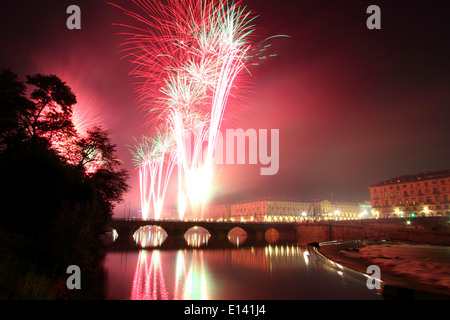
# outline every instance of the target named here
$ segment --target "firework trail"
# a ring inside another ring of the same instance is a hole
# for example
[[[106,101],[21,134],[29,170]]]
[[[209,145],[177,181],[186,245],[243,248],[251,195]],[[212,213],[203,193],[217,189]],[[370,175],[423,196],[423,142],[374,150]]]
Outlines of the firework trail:
[[[211,192],[214,172],[214,152],[218,139],[227,102],[232,90],[235,86],[236,78],[250,60],[259,54],[249,45],[255,26],[251,24],[255,18],[238,0],[233,2],[204,0],[169,0],[164,3],[160,1],[133,0],[134,4],[141,10],[142,14],[137,13],[112,4],[124,11],[126,15],[139,22],[140,26],[117,24],[131,31],[123,34],[128,38],[122,45],[122,53],[134,66],[130,74],[141,81],[137,89],[139,101],[151,120],[152,125],[158,122],[164,122],[171,130],[170,136],[174,143],[172,151],[175,156],[168,158],[168,173],[172,172],[173,164],[176,163],[178,168],[178,211],[180,220],[185,216],[188,199],[193,208],[201,207],[200,213],[194,218],[202,218],[204,206]],[[155,217],[159,215],[164,197],[155,193],[156,182],[166,185],[170,175],[161,176],[163,156],[155,150],[160,150],[161,141],[157,139],[145,139],[142,146],[137,147],[137,163],[140,171],[141,197],[143,219],[149,216],[150,201],[154,203]],[[192,135],[194,139],[193,144],[188,143]],[[203,153],[202,147],[206,143],[206,148]]]
[[[153,218],[158,221],[161,217],[165,197],[168,185],[176,160],[173,150],[174,145],[171,133],[166,126],[162,128],[158,128],[154,136],[150,138],[145,136],[142,138],[142,142],[136,146],[134,150],[130,150],[134,156],[133,160],[136,166],[139,170],[139,177],[141,197],[141,202],[142,216],[143,220],[149,220],[152,206],[153,204]]]
[[[72,121],[76,130],[79,135],[83,136],[87,136],[87,132],[90,128],[95,127],[99,127],[103,128],[103,119],[101,113],[101,109],[94,104],[93,99],[89,99],[91,100],[77,102],[77,104],[73,106],[73,110]]]
[[[49,140],[53,149],[69,163],[75,166],[79,164],[83,157],[80,155],[83,151],[78,143],[83,139],[88,139],[90,130],[94,130],[95,128],[104,129],[104,126],[101,124],[102,120],[99,109],[91,102],[86,103],[82,102],[79,102],[73,106],[72,117],[72,122],[73,126],[72,130],[65,131],[54,134],[48,135]],[[102,167],[103,167],[106,162],[103,158],[101,151],[90,147],[89,154],[84,157],[84,169],[86,174],[92,174]],[[42,115],[47,116],[47,112],[45,109]]]

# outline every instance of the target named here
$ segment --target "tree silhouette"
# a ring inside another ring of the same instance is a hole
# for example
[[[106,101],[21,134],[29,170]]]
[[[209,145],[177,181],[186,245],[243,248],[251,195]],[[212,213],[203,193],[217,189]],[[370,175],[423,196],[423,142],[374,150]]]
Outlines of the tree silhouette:
[[[83,183],[96,190],[99,194],[92,197],[99,201],[104,201],[101,205],[107,215],[112,214],[113,204],[121,200],[128,187],[126,183],[127,172],[120,168],[121,162],[116,155],[116,146],[111,143],[108,132],[99,127],[94,127],[88,130],[86,137],[79,137],[72,122],[72,107],[76,102],[76,97],[68,86],[55,75],[47,75],[37,74],[33,76],[27,76],[26,84],[32,87],[32,93],[26,98],[26,86],[11,70],[1,70],[0,75],[0,103],[1,127],[0,134],[2,149],[0,157],[7,169],[13,171],[19,164],[25,166],[20,170],[27,170],[35,167],[35,163],[41,161],[54,162],[54,152],[61,157],[61,166],[52,165],[55,170],[60,167],[67,171],[78,172],[69,176],[80,175]],[[39,175],[36,171],[28,173],[28,180],[32,181],[34,176]],[[37,189],[43,189],[38,187],[39,181],[44,184],[44,177],[34,182]],[[52,181],[51,170],[47,174],[48,180]],[[61,199],[71,199],[72,195],[68,194]],[[35,162],[27,167],[26,161]],[[56,176],[66,176],[60,172]],[[60,194],[55,189],[51,193]],[[45,153],[42,149],[52,150]],[[45,167],[43,162],[39,166]],[[19,161],[18,156],[24,159]],[[16,172],[17,177],[22,176]],[[27,183],[24,179],[23,184]]]
[[[75,130],[72,121],[72,107],[76,102],[76,98],[69,87],[57,77],[53,75],[47,75],[37,74],[33,76],[27,76],[27,84],[32,85],[36,87],[30,95],[30,99],[33,103],[33,107],[23,114],[23,119],[31,139],[35,139],[36,137],[47,138],[50,142],[56,133],[63,133],[69,135],[75,135]]]
[[[11,70],[0,70],[0,243],[16,244],[10,240],[12,236],[20,237],[22,245],[16,251],[4,245],[0,246],[0,255],[13,265],[0,264],[0,274],[3,268],[10,270],[17,269],[17,277],[26,277],[34,273],[40,279],[64,277],[67,265],[76,264],[85,270],[91,270],[100,255],[102,245],[100,239],[116,203],[120,202],[128,187],[126,170],[121,168],[121,162],[116,155],[116,146],[112,144],[108,132],[98,127],[91,128],[85,137],[79,137],[72,121],[72,107],[76,102],[76,97],[68,86],[56,76],[38,74],[28,77],[24,84]],[[22,296],[23,292],[10,287],[5,292],[2,287],[0,296]],[[17,284],[26,286],[28,282],[19,280]],[[31,88],[31,93],[27,96],[27,87]],[[0,276],[0,288],[3,280]]]
[[[32,102],[25,97],[26,88],[24,83],[18,80],[18,76],[10,70],[2,70],[0,73],[0,151],[4,150],[8,144],[12,144],[14,139],[22,142],[26,137],[25,129],[21,122],[23,113],[24,114],[33,107]]]

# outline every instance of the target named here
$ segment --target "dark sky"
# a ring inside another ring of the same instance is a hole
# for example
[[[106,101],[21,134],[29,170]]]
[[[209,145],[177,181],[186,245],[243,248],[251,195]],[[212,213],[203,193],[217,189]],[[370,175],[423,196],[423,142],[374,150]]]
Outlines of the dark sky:
[[[294,0],[245,0],[247,7],[261,16],[255,20],[257,37],[283,34],[291,37],[272,40],[272,50],[279,55],[252,70],[251,82],[242,87],[243,98],[238,107],[229,106],[225,114],[224,128],[280,129],[280,170],[275,176],[259,176],[260,165],[234,165],[220,166],[215,188],[217,201],[231,201],[263,196],[280,196],[307,200],[331,198],[342,201],[363,201],[369,199],[368,186],[382,180],[401,175],[432,170],[450,169],[450,1],[430,1]],[[123,29],[110,25],[115,22],[129,22],[122,12],[101,0],[50,1],[19,0],[0,3],[0,68],[10,68],[25,80],[25,75],[39,73],[56,74],[74,90],[80,103],[88,104],[98,111],[97,117],[110,131],[120,157],[130,172],[132,189],[125,202],[117,207],[117,214],[121,216],[131,203],[132,213],[139,208],[139,192],[137,174],[133,167],[127,145],[133,144],[133,139],[151,131],[145,125],[134,90],[133,80],[128,75],[132,65],[120,58],[119,45],[124,39],[115,34]],[[81,30],[67,30],[66,25],[66,7],[76,3],[81,9]],[[381,8],[381,30],[367,30],[367,6],[375,4]],[[120,0],[114,2],[130,9],[135,8],[131,2]]]

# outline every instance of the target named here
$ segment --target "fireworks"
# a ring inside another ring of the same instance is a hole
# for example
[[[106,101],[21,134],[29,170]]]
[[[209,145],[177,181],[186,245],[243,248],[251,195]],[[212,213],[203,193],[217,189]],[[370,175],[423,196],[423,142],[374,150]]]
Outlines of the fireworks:
[[[202,218],[203,208],[210,194],[214,170],[213,158],[227,102],[231,92],[235,87],[236,78],[250,60],[258,54],[250,43],[254,28],[252,24],[255,16],[237,1],[229,3],[225,1],[195,0],[168,0],[168,2],[136,0],[135,2],[142,14],[118,7],[138,22],[139,26],[120,25],[128,28],[127,39],[122,45],[124,57],[129,59],[134,64],[130,74],[141,81],[137,91],[140,102],[148,116],[152,125],[162,121],[165,130],[156,130],[154,138],[144,137],[142,142],[133,151],[135,163],[139,169],[142,212],[143,219],[149,219],[151,203],[153,203],[153,218],[160,219],[167,185],[173,168],[177,164],[178,180],[178,214],[180,219],[184,218],[189,202],[194,213],[193,218]],[[202,149],[206,142],[206,150]]]
[[[139,177],[141,198],[142,219],[147,220],[150,216],[150,207],[153,203],[154,219],[160,219],[163,208],[163,205],[169,181],[175,162],[175,154],[173,150],[174,145],[171,133],[166,126],[158,129],[154,137],[150,138],[144,136],[141,143],[136,146],[135,150],[131,150],[134,156],[133,160],[139,171]]]
[[[73,122],[76,132],[82,136],[87,136],[88,129],[96,126],[99,127],[103,127],[103,121],[100,108],[96,107],[92,99],[85,101],[79,101],[73,108],[72,122]]]

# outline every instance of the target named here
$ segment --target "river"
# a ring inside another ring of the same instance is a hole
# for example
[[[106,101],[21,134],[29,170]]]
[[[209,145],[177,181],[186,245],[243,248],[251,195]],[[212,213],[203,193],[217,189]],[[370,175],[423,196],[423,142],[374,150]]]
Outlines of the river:
[[[234,242],[235,247],[219,248],[208,248],[207,239],[199,242],[197,233],[192,248],[168,249],[159,249],[154,237],[147,240],[154,244],[142,249],[109,251],[104,260],[105,280],[104,299],[109,300],[291,300],[298,299],[305,300],[350,299],[379,300],[383,298],[376,289],[369,289],[367,285],[367,276],[344,267],[320,255],[312,246],[294,243],[275,243],[258,246],[244,246],[245,238]]]

